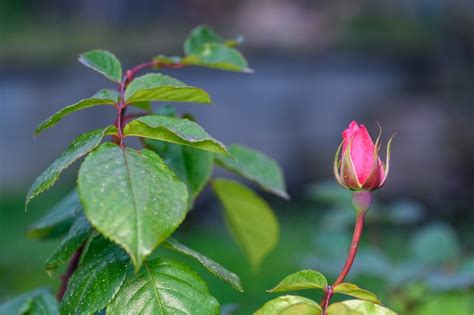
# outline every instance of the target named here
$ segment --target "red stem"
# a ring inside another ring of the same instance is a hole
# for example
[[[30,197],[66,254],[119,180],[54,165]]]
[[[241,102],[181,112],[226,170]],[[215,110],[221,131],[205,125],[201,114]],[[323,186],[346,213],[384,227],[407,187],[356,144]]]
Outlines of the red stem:
[[[64,275],[61,276],[61,278],[62,282],[57,294],[57,301],[61,301],[66,291],[69,280],[73,273],[76,269],[79,263],[82,252],[84,248],[84,243],[73,255],[69,263],[67,270]]]
[[[339,275],[332,285],[325,290],[325,294],[320,304],[323,306],[323,315],[326,315],[326,310],[333,295],[332,288],[339,284],[343,282],[345,278],[348,274],[352,266],[356,256],[360,241],[367,211],[362,211],[357,213],[353,236],[349,253],[347,257],[343,268]]]
[[[134,78],[138,72],[144,69],[148,68],[159,67],[161,66],[173,69],[179,69],[184,67],[185,65],[177,63],[175,64],[165,64],[155,61],[151,61],[137,65],[126,72],[118,88],[120,96],[118,104],[115,106],[117,110],[117,116],[115,121],[115,125],[117,129],[116,141],[122,148],[124,147],[123,138],[124,140],[123,129],[126,119],[131,117],[124,116],[127,104],[126,105],[124,95],[127,87]]]

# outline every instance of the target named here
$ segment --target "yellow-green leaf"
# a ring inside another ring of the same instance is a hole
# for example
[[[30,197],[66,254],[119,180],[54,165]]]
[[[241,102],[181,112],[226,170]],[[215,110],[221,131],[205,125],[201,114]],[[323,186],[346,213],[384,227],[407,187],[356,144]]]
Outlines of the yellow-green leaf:
[[[124,128],[124,136],[135,136],[170,142],[193,147],[199,149],[222,154],[229,154],[223,144],[209,135],[205,130],[196,123],[190,120],[157,115],[148,115],[136,119],[129,123]]]
[[[255,269],[259,267],[262,261],[269,252],[277,245],[279,233],[279,227],[277,219],[271,208],[265,201],[252,191],[246,187],[234,181],[223,179],[217,179],[212,181],[212,185],[223,206],[226,221],[231,233],[236,241],[242,249],[252,265]]]
[[[391,315],[398,315],[395,312],[387,308],[369,301],[359,300],[346,300],[346,301],[335,303],[330,305],[327,310],[328,315],[340,315],[341,313],[345,315]],[[342,313],[343,309],[346,313]]]
[[[361,288],[354,284],[350,283],[341,283],[333,287],[334,294],[335,293],[339,293],[351,296],[359,299],[364,300],[370,301],[374,303],[380,304],[380,301],[375,294],[367,290]]]
[[[328,286],[327,279],[320,272],[313,270],[302,270],[295,273],[291,274],[286,277],[281,281],[272,289],[267,292],[280,292],[301,290],[310,289],[323,289]]]
[[[318,315],[322,314],[322,310],[319,304],[312,300],[301,296],[285,295],[287,296],[281,296],[269,301],[263,305],[260,309],[255,312],[254,315]]]
[[[128,86],[125,92],[125,99],[126,103],[134,103],[144,101],[158,101],[181,102],[210,103],[211,100],[208,94],[203,90],[195,87],[189,86],[182,82],[171,77],[164,75],[155,73],[151,73],[135,78]]]

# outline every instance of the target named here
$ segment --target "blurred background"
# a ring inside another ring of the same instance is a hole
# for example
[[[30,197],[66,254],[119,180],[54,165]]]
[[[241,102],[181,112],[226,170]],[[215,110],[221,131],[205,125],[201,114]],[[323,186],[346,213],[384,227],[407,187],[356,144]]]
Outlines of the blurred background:
[[[302,268],[314,268],[334,278],[342,266],[350,241],[353,217],[349,192],[339,189],[332,177],[332,160],[343,130],[352,119],[364,123],[374,135],[377,131],[377,121],[382,127],[384,144],[392,133],[397,132],[392,148],[392,168],[387,184],[376,195],[376,204],[370,213],[363,246],[349,280],[376,292],[387,305],[403,314],[474,314],[474,128],[474,2],[467,0],[306,1],[286,0],[242,0],[238,1],[198,0],[73,0],[0,0],[0,300],[38,286],[58,286],[58,277],[49,278],[41,266],[58,241],[39,242],[25,237],[27,227],[73,187],[77,166],[68,170],[56,186],[33,203],[28,213],[24,212],[24,196],[33,179],[54,160],[77,134],[112,122],[114,114],[107,108],[96,108],[76,113],[34,140],[32,132],[39,123],[56,110],[93,94],[100,88],[110,86],[110,82],[76,62],[79,53],[96,48],[108,49],[117,55],[126,69],[157,54],[182,55],[182,42],[195,25],[207,24],[229,39],[242,33],[246,41],[241,47],[255,73],[244,74],[198,69],[175,70],[172,75],[190,84],[206,89],[213,97],[214,105],[177,104],[177,110],[191,112],[209,133],[226,144],[241,143],[259,149],[278,160],[284,169],[292,202],[282,202],[264,194],[277,212],[282,229],[280,244],[266,260],[260,272],[254,274],[225,229],[219,206],[210,192],[205,191],[178,234],[183,243],[203,252],[242,276],[245,294],[236,293],[195,265],[196,270],[210,283],[210,290],[221,302],[228,313],[248,314],[274,295],[265,292],[287,274]]]

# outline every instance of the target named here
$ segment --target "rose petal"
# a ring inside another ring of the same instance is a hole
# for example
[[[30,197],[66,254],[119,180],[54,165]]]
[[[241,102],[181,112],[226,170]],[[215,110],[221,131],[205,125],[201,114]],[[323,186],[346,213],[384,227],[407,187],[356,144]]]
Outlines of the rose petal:
[[[360,183],[364,183],[372,172],[374,165],[374,151],[375,147],[373,142],[367,130],[364,125],[360,125],[359,129],[354,133],[352,142],[351,147],[351,157],[358,179]]]

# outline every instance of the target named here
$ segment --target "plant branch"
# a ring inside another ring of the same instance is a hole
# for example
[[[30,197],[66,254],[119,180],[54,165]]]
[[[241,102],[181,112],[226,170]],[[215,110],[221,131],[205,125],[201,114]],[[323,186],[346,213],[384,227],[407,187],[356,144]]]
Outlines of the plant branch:
[[[118,103],[114,105],[117,110],[117,114],[114,125],[116,126],[117,130],[116,139],[116,143],[123,147],[124,147],[123,138],[124,140],[123,129],[124,124],[129,119],[141,114],[135,114],[125,115],[127,105],[125,101],[125,91],[130,82],[134,79],[138,72],[144,69],[151,68],[166,67],[172,69],[179,69],[185,67],[185,65],[179,63],[173,64],[164,64],[158,61],[153,61],[140,64],[126,71],[125,75],[123,77],[121,82],[118,87],[118,91],[120,96]],[[70,278],[78,266],[84,247],[84,243],[73,255],[70,261],[67,269],[64,275],[61,276],[61,284],[57,294],[57,300],[61,301],[66,291],[68,284]]]
[[[84,248],[84,243],[73,255],[70,261],[67,269],[64,275],[61,276],[61,285],[58,291],[57,296],[57,301],[61,301],[66,291],[68,284],[70,278],[79,265],[80,258]]]
[[[117,113],[116,119],[114,123],[117,129],[116,142],[118,144],[122,147],[124,147],[123,138],[124,140],[123,129],[126,117],[125,113],[127,105],[125,102],[125,91],[127,87],[130,83],[135,77],[138,72],[144,69],[151,68],[165,67],[173,69],[179,69],[185,67],[185,65],[179,63],[173,64],[164,64],[158,61],[152,61],[140,64],[139,64],[132,68],[127,70],[118,88],[119,95],[120,93],[119,101],[116,105]]]
[[[337,285],[343,282],[346,277],[350,271],[356,256],[360,241],[367,211],[361,211],[357,213],[353,236],[349,253],[346,259],[344,266],[339,275],[332,285],[325,289],[325,294],[320,304],[324,309],[323,315],[327,314],[326,313],[326,309],[333,295],[332,289]]]

